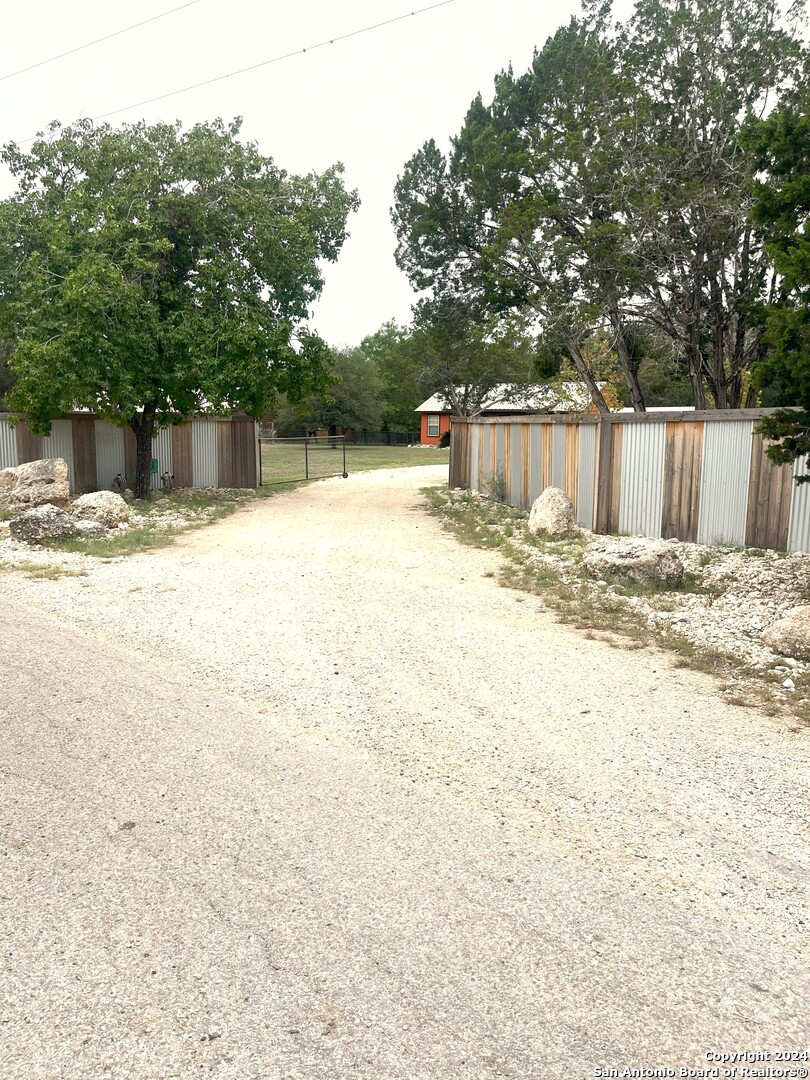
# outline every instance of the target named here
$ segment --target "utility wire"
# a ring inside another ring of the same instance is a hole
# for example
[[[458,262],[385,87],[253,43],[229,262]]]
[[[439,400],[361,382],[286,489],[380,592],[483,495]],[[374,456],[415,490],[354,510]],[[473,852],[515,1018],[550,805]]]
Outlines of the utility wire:
[[[158,20],[183,9],[197,4],[201,0],[190,0],[188,2],[137,23],[116,31],[84,44],[0,77],[0,82],[7,80],[50,63],[126,33],[137,28]]]
[[[298,49],[246,67],[223,74],[212,78],[123,107],[97,115],[92,120],[100,120],[126,111],[173,97],[236,76],[330,45],[343,41],[447,5],[456,0],[441,0],[428,6],[322,41],[314,45]]]

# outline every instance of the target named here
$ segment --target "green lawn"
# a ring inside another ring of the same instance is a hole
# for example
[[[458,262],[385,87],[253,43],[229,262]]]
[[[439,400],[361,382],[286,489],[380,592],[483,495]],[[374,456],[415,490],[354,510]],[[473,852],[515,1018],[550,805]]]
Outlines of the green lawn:
[[[346,470],[349,474],[379,469],[400,468],[422,465],[449,464],[449,450],[346,444]],[[302,444],[262,443],[262,481],[264,485],[303,479],[305,470],[304,451]],[[327,444],[310,444],[307,453],[310,479],[337,474],[343,472],[343,454],[341,446],[331,447]]]

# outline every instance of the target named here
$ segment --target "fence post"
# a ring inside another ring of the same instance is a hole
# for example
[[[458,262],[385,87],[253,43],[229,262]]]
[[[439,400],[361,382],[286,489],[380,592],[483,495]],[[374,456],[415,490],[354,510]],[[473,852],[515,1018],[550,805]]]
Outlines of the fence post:
[[[304,442],[305,456],[305,479],[309,479],[308,472],[308,438],[305,438]]]

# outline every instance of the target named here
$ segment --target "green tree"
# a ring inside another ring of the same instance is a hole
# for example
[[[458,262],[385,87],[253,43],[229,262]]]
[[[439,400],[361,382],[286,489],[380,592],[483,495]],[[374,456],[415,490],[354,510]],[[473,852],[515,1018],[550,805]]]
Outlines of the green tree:
[[[795,10],[783,16],[775,0],[637,0],[634,17],[617,35],[622,62],[641,90],[636,102],[637,137],[625,141],[627,160],[620,209],[628,221],[637,268],[635,305],[640,318],[670,340],[689,372],[696,407],[734,408],[756,402],[750,371],[763,355],[762,331],[754,312],[767,297],[770,284],[768,257],[752,220],[749,182],[754,158],[742,135],[746,113],[761,114],[792,82],[803,49],[791,30]]]
[[[495,388],[501,384],[510,384],[517,396],[533,382],[537,357],[535,341],[526,332],[522,320],[488,317],[474,305],[465,305],[446,297],[437,300],[420,302],[415,309],[414,329],[404,353],[426,397],[436,394],[445,401],[455,415],[474,416],[478,414]]]
[[[408,400],[402,402],[403,420],[408,431],[414,427],[414,410],[423,400],[436,394],[443,399],[456,415],[476,415],[497,385],[508,382],[518,394],[533,381],[538,358],[537,343],[526,331],[522,320],[486,317],[479,311],[447,298],[440,301],[423,301],[416,305],[414,321],[407,334],[402,333],[379,358],[389,385],[398,384]]]
[[[775,463],[787,463],[807,454],[810,465],[810,89],[807,79],[764,121],[751,121],[750,142],[757,155],[757,168],[764,177],[755,181],[754,216],[767,236],[766,247],[779,278],[773,302],[764,309],[766,357],[758,366],[754,376],[765,392],[771,391],[776,404],[799,406],[798,411],[781,411],[762,420],[760,431],[778,442],[767,451]],[[810,477],[800,477],[806,483]]]
[[[400,326],[394,319],[382,325],[376,332],[363,338],[360,347],[365,355],[375,364],[383,386],[383,403],[381,423],[384,430],[407,432],[414,432],[418,425],[415,410],[426,396],[416,365],[411,363],[409,352],[410,327]]]
[[[768,293],[768,264],[750,217],[749,177],[752,157],[739,136],[745,112],[758,110],[794,76],[801,46],[782,24],[775,0],[637,0],[634,17],[624,26],[609,23],[609,5],[590,4],[583,20],[574,20],[550,38],[525,75],[500,74],[491,106],[476,97],[447,158],[431,139],[407,162],[395,190],[394,220],[398,237],[397,260],[417,288],[431,290],[434,297],[474,298],[494,311],[531,311],[541,327],[551,354],[566,353],[602,411],[606,407],[583,353],[583,344],[599,329],[610,334],[633,407],[643,411],[642,363],[631,339],[643,328],[648,340],[665,337],[689,376],[696,406],[738,407],[746,397],[751,367],[762,355],[761,332],[752,312]]]
[[[347,216],[357,205],[356,194],[345,191],[339,164],[318,175],[292,176],[275,166],[253,143],[238,141],[240,123],[216,121],[182,130],[180,125],[138,123],[117,129],[84,120],[66,128],[54,123],[26,154],[10,143],[0,155],[18,181],[17,194],[0,205],[0,338],[14,342],[10,363],[16,379],[9,403],[28,417],[33,429],[46,433],[52,419],[76,407],[88,407],[115,424],[131,426],[137,441],[136,497],[147,497],[152,435],[162,426],[180,422],[197,411],[224,412],[239,408],[259,418],[281,391],[295,401],[323,383],[326,346],[305,327],[310,305],[323,288],[319,261],[336,259],[345,237]]]
[[[357,430],[379,430],[383,408],[384,388],[376,364],[359,348],[332,350],[328,366],[329,384],[327,388],[302,400],[299,406],[294,408],[294,412],[308,428],[339,428]]]

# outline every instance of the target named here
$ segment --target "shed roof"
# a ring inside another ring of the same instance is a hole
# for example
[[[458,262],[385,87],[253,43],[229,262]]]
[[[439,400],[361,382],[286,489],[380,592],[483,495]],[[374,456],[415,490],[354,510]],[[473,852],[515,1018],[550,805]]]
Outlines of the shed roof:
[[[591,403],[591,397],[584,383],[566,382],[558,385],[539,385],[524,387],[507,384],[498,384],[485,400],[481,410],[482,413],[553,412],[584,411]],[[451,412],[452,408],[444,396],[438,392],[426,400],[415,411],[419,413],[436,413]],[[605,383],[599,383],[600,390],[604,387]]]

